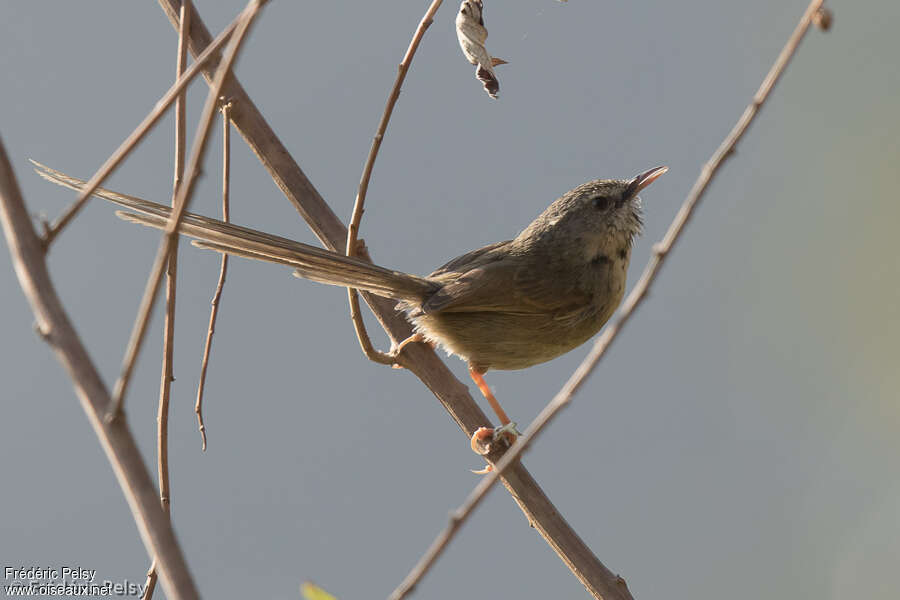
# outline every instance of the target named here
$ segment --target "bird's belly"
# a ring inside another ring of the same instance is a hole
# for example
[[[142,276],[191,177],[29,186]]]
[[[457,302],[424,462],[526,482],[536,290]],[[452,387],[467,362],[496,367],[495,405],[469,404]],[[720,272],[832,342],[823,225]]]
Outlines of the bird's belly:
[[[443,312],[418,316],[413,320],[417,330],[429,340],[437,343],[450,353],[458,356],[467,361],[471,367],[480,370],[496,369],[505,370],[521,369],[553,359],[581,345],[599,331],[613,311],[603,307],[586,307],[583,315],[575,319],[562,319],[546,314],[516,314],[500,312]]]

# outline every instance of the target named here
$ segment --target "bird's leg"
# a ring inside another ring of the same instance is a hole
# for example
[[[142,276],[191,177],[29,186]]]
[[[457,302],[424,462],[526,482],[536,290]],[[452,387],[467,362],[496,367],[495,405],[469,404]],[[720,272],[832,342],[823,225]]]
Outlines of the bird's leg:
[[[519,435],[515,423],[511,421],[493,394],[490,388],[484,379],[482,371],[470,367],[469,371],[470,375],[496,414],[502,426],[497,428],[480,427],[473,435],[471,439],[472,450],[479,454],[485,454],[489,451],[491,442],[495,442],[502,436],[511,445]]]

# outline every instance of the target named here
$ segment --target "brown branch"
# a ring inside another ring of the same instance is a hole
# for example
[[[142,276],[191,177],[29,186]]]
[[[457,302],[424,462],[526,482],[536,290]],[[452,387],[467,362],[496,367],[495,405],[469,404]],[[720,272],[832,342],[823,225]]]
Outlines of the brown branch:
[[[168,598],[195,599],[198,594],[168,517],[160,507],[157,491],[125,420],[120,419],[113,423],[105,423],[102,417],[111,403],[109,394],[87,352],[69,320],[50,278],[45,262],[43,245],[32,225],[4,147],[0,141],[0,220],[10,249],[11,259],[24,294],[32,308],[41,337],[49,343],[68,372],[83,408],[107,456],[128,504],[148,554],[157,558],[159,574]]]
[[[46,227],[42,240],[42,246],[46,252],[51,244],[58,235],[78,213],[93,193],[103,182],[112,173],[149,131],[198,73],[202,72],[208,64],[218,64],[217,55],[218,51],[231,37],[241,18],[239,15],[216,39],[211,41],[202,53],[197,53],[196,61],[163,96],[156,104],[154,108],[89,180],[84,190],[56,221],[53,225]]]
[[[174,344],[178,246],[176,241],[168,255],[166,278],[166,311],[164,323],[163,360],[157,419],[157,465],[161,507],[168,515],[170,510],[170,489],[168,459],[168,428],[169,406],[173,377]],[[177,96],[175,103],[175,156],[173,190],[171,202],[173,209],[184,170],[186,135],[186,121],[185,90]],[[183,74],[186,67],[187,50],[186,39],[189,26],[189,10],[190,0],[185,0],[181,10],[176,63],[176,82]],[[155,557],[148,571],[142,600],[150,600],[153,596],[157,579]]]
[[[732,153],[785,69],[807,31],[813,18],[821,8],[824,0],[812,0],[791,36],[761,85],[735,126],[702,169],[699,176],[661,242],[654,245],[653,254],[640,278],[625,301],[618,317],[598,338],[589,354],[561,389],[512,447],[494,466],[494,470],[483,478],[460,507],[453,511],[449,524],[437,537],[412,571],[391,596],[391,600],[399,600],[407,595],[434,563],[458,530],[504,471],[516,462],[539,434],[569,403],[646,295],[663,262],[680,236],[713,177]],[[607,597],[605,591],[588,589],[597,597]],[[625,587],[624,579],[617,578],[611,583]]]
[[[205,155],[210,128],[224,83],[230,73],[231,66],[256,15],[266,0],[251,0],[242,12],[240,21],[219,65],[202,112],[198,129],[195,135],[185,182],[179,187],[174,207],[158,249],[125,353],[121,374],[114,387],[111,410],[107,418],[111,420],[121,414],[126,390],[143,342],[167,257],[174,243],[177,230],[192,196],[193,189]]]
[[[207,438],[202,409],[203,396],[212,340],[214,334],[219,305],[227,274],[228,260],[228,254],[223,254],[221,258],[221,264],[219,277],[211,303],[211,309],[207,335],[205,342],[195,407],[195,411],[202,443],[202,450],[205,451],[207,446]],[[227,102],[222,106],[223,124],[223,167],[222,190],[222,203],[223,221],[227,223],[230,219],[229,197],[230,189],[230,117],[231,103]]]
[[[233,76],[225,85],[223,94],[234,101],[232,123],[268,171],[287,198],[306,221],[325,247],[334,250],[342,249],[347,239],[347,230],[306,176],[258,110],[237,79]],[[517,464],[505,471],[502,481],[529,521],[579,579],[586,585],[601,586],[611,575],[562,516],[524,466]],[[400,357],[403,365],[431,390],[465,434],[467,441],[477,428],[491,424],[466,388],[426,344],[410,344]],[[394,302],[368,294],[361,294],[392,340],[400,341],[412,334],[411,326],[394,308]],[[212,39],[194,5],[191,18],[190,49],[196,55],[203,51]],[[179,0],[158,0],[172,23],[177,26],[180,4]],[[491,461],[497,461],[503,451],[499,450],[485,457]],[[203,70],[208,80],[213,72],[214,62]],[[610,594],[608,599],[629,598],[620,594]]]
[[[373,168],[395,105],[399,97],[402,86],[416,51],[428,27],[432,24],[434,15],[442,3],[442,0],[433,0],[414,33],[407,50],[399,66],[397,75],[378,126],[365,164],[348,229],[345,253],[349,256],[356,256],[358,247],[358,230],[364,210],[364,205]],[[363,352],[370,360],[383,364],[394,364],[395,358],[390,354],[380,352],[375,349],[367,332],[361,314],[357,290],[352,288],[347,289],[351,313],[351,319]]]

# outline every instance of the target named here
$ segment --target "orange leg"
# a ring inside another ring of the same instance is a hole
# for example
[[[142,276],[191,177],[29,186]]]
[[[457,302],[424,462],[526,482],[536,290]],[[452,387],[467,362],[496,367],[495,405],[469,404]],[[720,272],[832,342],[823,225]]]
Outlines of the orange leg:
[[[490,388],[484,379],[482,371],[471,368],[469,370],[470,375],[496,414],[502,427],[497,430],[492,428],[482,427],[475,431],[471,439],[472,450],[479,454],[485,454],[490,451],[490,443],[496,440],[497,434],[502,433],[510,445],[516,440],[515,427],[493,394]]]
[[[470,375],[500,420],[502,426],[511,422],[509,418],[493,394],[490,388],[484,379],[483,372],[470,368],[469,371]]]

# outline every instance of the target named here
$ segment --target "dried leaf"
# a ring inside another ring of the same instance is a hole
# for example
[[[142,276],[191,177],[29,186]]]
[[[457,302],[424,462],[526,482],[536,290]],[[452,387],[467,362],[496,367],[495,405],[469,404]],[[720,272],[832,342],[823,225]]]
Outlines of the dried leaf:
[[[482,82],[485,90],[489,96],[496,99],[499,89],[499,81],[494,71],[493,67],[500,64],[507,64],[505,60],[493,57],[486,51],[485,44],[488,34],[483,22],[483,0],[463,0],[456,18],[456,30],[460,46],[466,58],[471,64],[476,65],[476,78]]]

